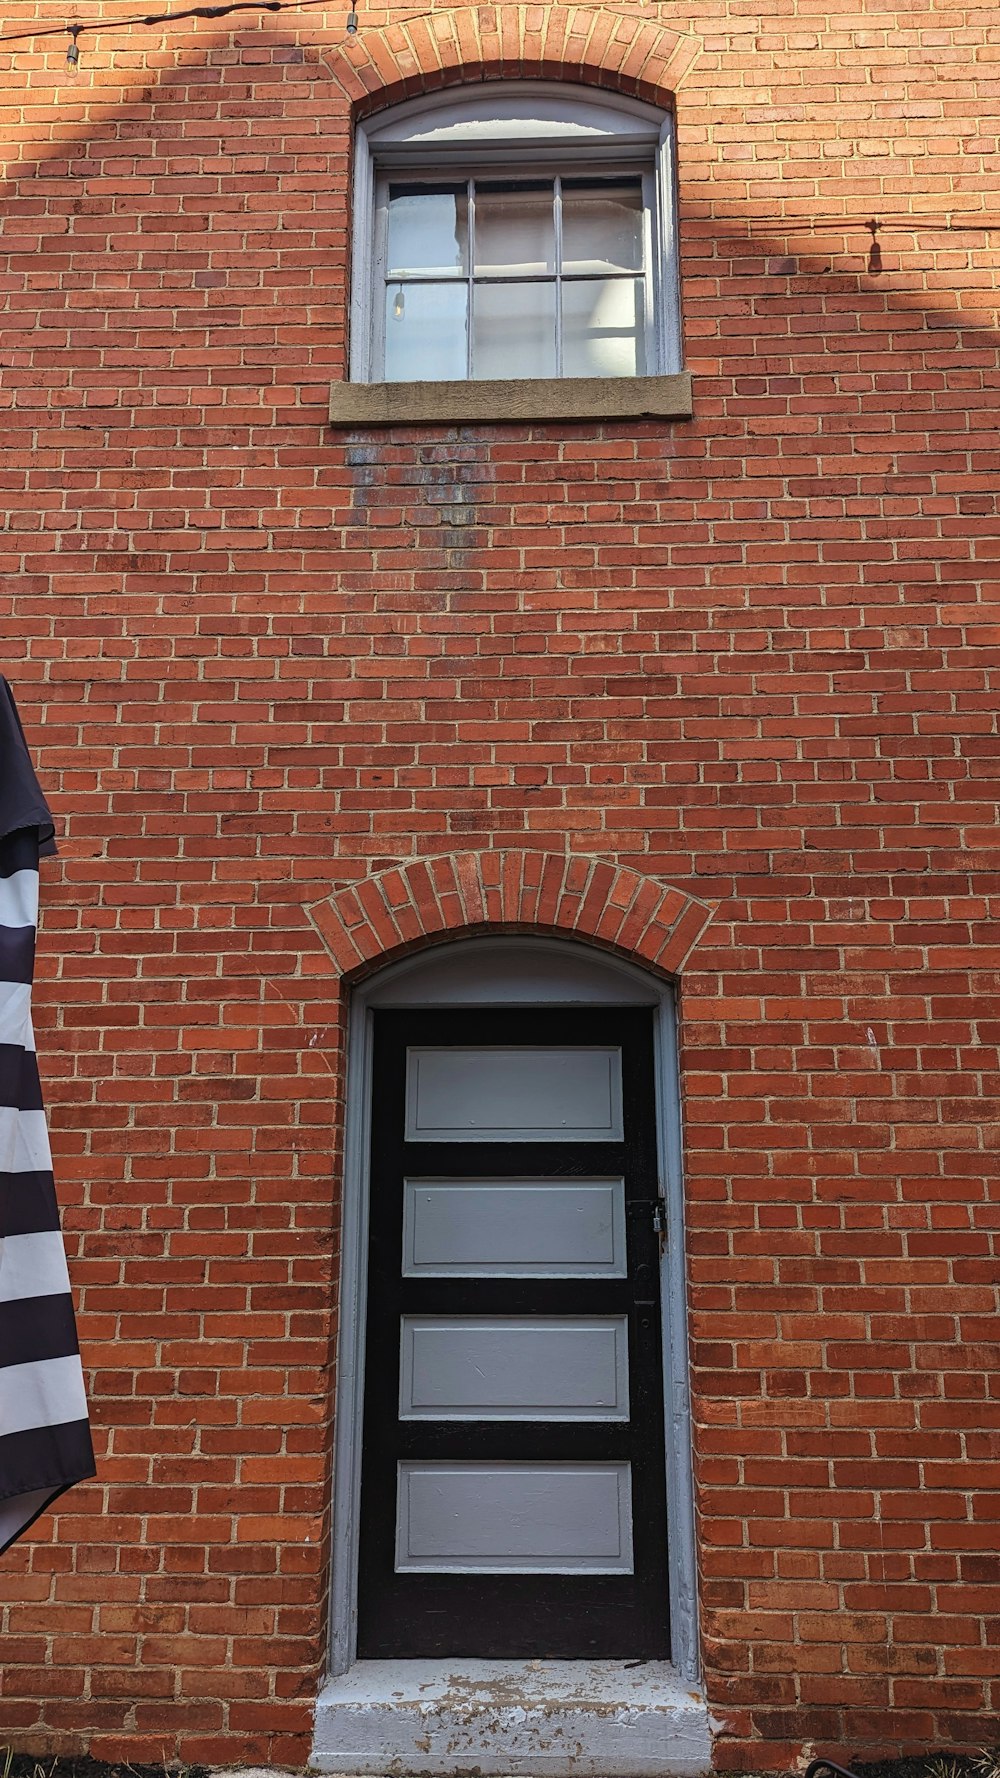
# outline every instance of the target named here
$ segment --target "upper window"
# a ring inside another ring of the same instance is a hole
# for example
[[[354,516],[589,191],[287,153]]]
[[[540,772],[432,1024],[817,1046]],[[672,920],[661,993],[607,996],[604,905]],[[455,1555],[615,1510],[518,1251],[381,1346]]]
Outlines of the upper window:
[[[584,88],[507,82],[450,91],[381,113],[358,131],[351,361],[354,380],[392,382],[651,376],[679,370],[680,355],[673,198],[672,120],[651,107]]]

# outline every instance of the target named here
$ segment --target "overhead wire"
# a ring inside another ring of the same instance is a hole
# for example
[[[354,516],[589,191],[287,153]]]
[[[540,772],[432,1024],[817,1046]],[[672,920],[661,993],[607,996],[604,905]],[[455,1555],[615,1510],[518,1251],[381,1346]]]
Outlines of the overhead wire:
[[[787,234],[799,231],[812,233],[826,230],[844,233],[862,227],[877,234],[884,231],[904,232],[922,227],[932,231],[951,232],[989,232],[1000,230],[1000,219],[983,218],[980,211],[908,211],[880,212],[876,218],[853,216],[829,217],[761,215],[748,215],[742,212],[723,213],[713,209],[703,215],[688,219],[715,225],[738,225],[750,228],[759,227]],[[981,218],[969,222],[963,218]]]
[[[245,12],[272,13],[321,7],[328,11],[334,10],[330,0],[225,0],[224,4],[196,6],[118,19],[97,17],[0,35],[0,45],[70,35],[74,42],[82,33],[107,35],[135,27],[147,27],[190,19],[218,19]],[[345,28],[351,36],[358,30],[357,12],[351,7]]]

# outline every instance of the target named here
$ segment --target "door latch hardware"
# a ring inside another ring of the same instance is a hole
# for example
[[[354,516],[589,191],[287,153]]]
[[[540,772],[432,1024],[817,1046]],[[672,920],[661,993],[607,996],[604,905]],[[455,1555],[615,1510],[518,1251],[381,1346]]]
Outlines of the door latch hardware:
[[[633,1199],[627,1206],[629,1213],[639,1217],[649,1213],[654,1232],[659,1236],[662,1244],[666,1242],[668,1231],[665,1200],[660,1196],[649,1199]]]

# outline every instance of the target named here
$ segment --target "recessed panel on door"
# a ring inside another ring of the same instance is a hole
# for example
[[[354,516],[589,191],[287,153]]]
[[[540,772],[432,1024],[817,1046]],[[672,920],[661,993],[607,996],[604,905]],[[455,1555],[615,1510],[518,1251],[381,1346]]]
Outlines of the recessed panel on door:
[[[564,1421],[569,1420],[628,1420],[628,1325],[626,1317],[441,1317],[403,1316],[401,1326],[400,1419]]]
[[[616,1141],[622,1138],[621,1050],[608,1047],[551,1048],[513,1047],[446,1047],[409,1047],[407,1056],[405,1140],[410,1141],[534,1141]]]
[[[403,1225],[403,1276],[586,1277],[625,1278],[627,1267],[624,1181],[620,1179],[405,1179],[404,1184]]]
[[[627,1574],[633,1570],[630,1464],[626,1463],[562,1463],[554,1464],[401,1461],[398,1468],[396,1572]]]

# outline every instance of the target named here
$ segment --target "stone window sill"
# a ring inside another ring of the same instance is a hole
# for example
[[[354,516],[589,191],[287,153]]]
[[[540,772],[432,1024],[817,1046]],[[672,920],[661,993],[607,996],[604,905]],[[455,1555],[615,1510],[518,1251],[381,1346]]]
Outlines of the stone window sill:
[[[693,414],[690,374],[628,378],[582,378],[444,382],[338,383],[331,388],[330,421],[338,427],[524,423],[546,423],[577,420],[686,419]]]

